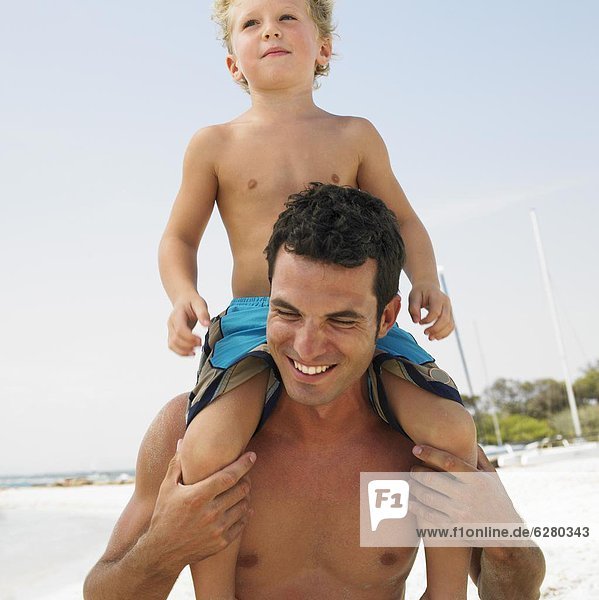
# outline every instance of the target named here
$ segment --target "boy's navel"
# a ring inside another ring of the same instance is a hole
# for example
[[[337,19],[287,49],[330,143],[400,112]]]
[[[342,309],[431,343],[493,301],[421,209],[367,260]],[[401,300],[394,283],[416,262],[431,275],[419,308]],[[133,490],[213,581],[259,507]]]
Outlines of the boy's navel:
[[[340,181],[340,177],[335,173],[333,173],[331,177],[331,179],[334,184],[338,184]]]
[[[249,189],[254,189],[257,185],[257,181],[254,179],[250,179],[247,184]]]

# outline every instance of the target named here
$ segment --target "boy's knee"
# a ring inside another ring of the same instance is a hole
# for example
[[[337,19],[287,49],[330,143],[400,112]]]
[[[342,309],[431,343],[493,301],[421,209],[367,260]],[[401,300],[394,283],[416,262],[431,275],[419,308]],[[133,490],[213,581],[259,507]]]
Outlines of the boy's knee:
[[[456,402],[448,400],[443,400],[442,409],[439,414],[439,418],[432,422],[429,444],[455,455],[471,463],[476,464],[476,427],[472,416],[464,406]]]
[[[230,436],[224,436],[219,432],[211,431],[199,426],[200,420],[196,418],[189,426],[183,439],[180,450],[183,479],[184,484],[192,484],[208,477],[234,461],[239,457],[244,449],[241,445],[241,441],[232,440]]]
[[[428,402],[426,411],[422,411],[418,417],[416,422],[409,432],[414,443],[427,445],[450,453],[470,463],[476,464],[476,428],[471,415],[461,404],[444,398],[428,395]]]

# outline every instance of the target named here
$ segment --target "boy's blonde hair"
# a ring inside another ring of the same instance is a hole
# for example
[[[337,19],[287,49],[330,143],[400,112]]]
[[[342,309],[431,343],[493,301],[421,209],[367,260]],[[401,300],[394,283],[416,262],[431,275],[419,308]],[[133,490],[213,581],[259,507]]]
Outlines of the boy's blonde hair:
[[[317,29],[320,39],[332,40],[334,29],[332,19],[334,0],[305,0],[308,13],[312,19]],[[213,19],[220,28],[220,38],[230,54],[232,54],[230,13],[232,8],[239,0],[214,0],[213,9]],[[328,63],[325,65],[315,65],[314,78],[328,75],[330,68]],[[248,91],[248,86],[245,78],[240,84]]]

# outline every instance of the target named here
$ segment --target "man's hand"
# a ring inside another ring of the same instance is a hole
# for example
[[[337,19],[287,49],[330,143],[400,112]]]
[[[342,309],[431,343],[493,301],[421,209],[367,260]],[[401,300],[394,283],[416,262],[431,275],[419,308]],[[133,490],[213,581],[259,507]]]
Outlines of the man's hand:
[[[453,330],[455,326],[452,313],[451,302],[448,296],[442,292],[438,285],[430,284],[417,284],[413,285],[408,299],[409,303],[409,312],[413,322],[423,325],[432,325],[424,330],[424,334],[428,336],[429,340],[440,340],[448,336]],[[426,309],[427,315],[422,319],[422,309]]]
[[[255,462],[256,455],[251,452],[243,455],[233,463],[209,477],[192,485],[182,485],[181,480],[181,468],[179,451],[171,461],[159,492],[150,525],[146,536],[159,542],[161,549],[160,562],[162,566],[171,565],[182,568],[187,564],[199,561],[225,548],[240,535],[246,524],[250,515],[249,500],[250,482],[247,474]]]
[[[196,291],[187,297],[183,297],[176,301],[168,320],[168,347],[173,351],[182,356],[195,356],[194,348],[202,345],[202,339],[195,335],[192,330],[198,322],[204,327],[208,327],[210,323],[210,317],[206,301]]]
[[[410,487],[410,509],[417,517],[434,524],[465,523],[517,523],[522,521],[515,509],[497,473],[479,446],[476,469],[452,454],[427,446],[415,446],[413,452],[425,464],[412,467]],[[453,476],[440,477],[438,471],[445,471]]]

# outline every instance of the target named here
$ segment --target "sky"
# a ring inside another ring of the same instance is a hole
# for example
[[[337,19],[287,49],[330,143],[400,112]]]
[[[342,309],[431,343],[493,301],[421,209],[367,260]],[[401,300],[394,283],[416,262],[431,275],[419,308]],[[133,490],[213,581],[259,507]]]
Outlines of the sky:
[[[0,325],[0,474],[132,468],[142,436],[157,411],[170,398],[193,387],[197,361],[177,356],[166,348],[166,320],[171,309],[157,270],[157,246],[179,184],[183,153],[192,134],[201,127],[229,120],[249,108],[249,98],[230,79],[207,1],[180,0],[176,2],[66,0],[1,2],[0,37]],[[560,318],[569,369],[574,379],[599,353],[597,241],[598,203],[599,4],[594,1],[513,0],[491,3],[475,1],[337,0],[335,59],[314,100],[327,111],[370,118],[385,139],[395,173],[430,234],[446,278],[475,394],[500,377],[528,380],[563,376],[533,236],[529,209],[536,210]],[[229,305],[231,260],[224,229],[215,214],[199,249],[200,288],[214,315]],[[404,311],[399,320],[468,393],[455,337],[430,344]],[[402,292],[407,301],[410,283],[402,279]]]

